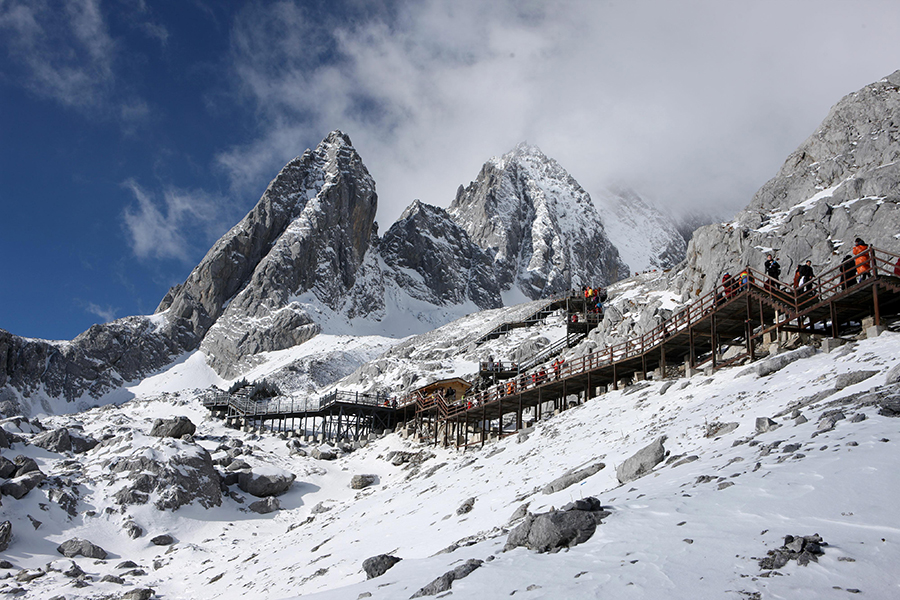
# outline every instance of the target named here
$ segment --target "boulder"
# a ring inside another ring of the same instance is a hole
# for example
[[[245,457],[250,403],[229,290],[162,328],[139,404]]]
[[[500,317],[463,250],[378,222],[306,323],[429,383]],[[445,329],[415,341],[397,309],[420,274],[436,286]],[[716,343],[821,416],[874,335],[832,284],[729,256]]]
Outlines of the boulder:
[[[136,588],[124,594],[120,597],[120,600],[151,600],[156,592],[151,588]]]
[[[73,538],[64,542],[58,546],[57,551],[68,558],[72,558],[79,555],[83,556],[87,558],[104,559],[107,557],[107,552],[103,549],[87,540],[77,538]]]
[[[587,541],[594,533],[598,524],[611,513],[603,509],[599,499],[590,497],[566,505],[561,509],[535,515],[527,514],[524,521],[510,532],[504,550],[509,550],[522,545],[537,552],[555,552]]]
[[[765,433],[776,429],[781,426],[777,422],[767,417],[759,417],[756,419],[755,428],[757,433]]]
[[[402,560],[401,558],[385,554],[367,558],[363,563],[363,568],[367,575],[367,579],[371,579],[379,576],[383,574],[397,563]]]
[[[752,369],[740,373],[739,375],[755,371],[760,378],[771,374],[798,360],[810,357],[815,354],[815,349],[811,346],[805,346],[796,350],[780,354],[760,362]]]
[[[890,385],[900,383],[900,363],[891,368],[888,372],[886,376],[885,384]],[[1,439],[0,443],[2,443]]]
[[[845,373],[842,373],[838,375],[835,381],[835,391],[838,391],[870,378],[879,373],[878,371],[868,370],[862,370]]]
[[[0,477],[5,479],[10,477],[16,472],[17,466],[11,461],[8,458],[0,456]]]
[[[128,521],[123,525],[123,529],[128,536],[132,539],[136,539],[143,536],[144,532],[142,528],[136,523],[132,521]]]
[[[544,494],[551,494],[560,491],[593,475],[605,468],[604,462],[598,462],[577,471],[570,471],[545,486],[542,490]]]
[[[150,436],[161,437],[180,438],[187,434],[192,435],[196,432],[196,427],[187,416],[177,416],[171,419],[156,419],[150,432]]]
[[[42,448],[51,452],[60,453],[69,452],[72,448],[71,440],[67,428],[60,428],[53,431],[46,432],[34,437],[31,442],[34,445]]]
[[[30,491],[39,485],[46,477],[41,471],[32,471],[25,474],[6,481],[0,484],[0,491],[4,495],[11,496],[17,500],[22,498]]]
[[[335,460],[337,457],[336,453],[330,450],[318,448],[314,448],[310,450],[309,455],[311,457],[318,460],[326,460],[328,461]]]
[[[280,501],[276,497],[272,496],[267,497],[256,501],[248,505],[248,509],[259,514],[268,514],[281,509]]]
[[[473,510],[476,499],[475,497],[471,497],[466,500],[458,507],[456,511],[456,515],[460,516],[468,513]]]
[[[665,450],[663,444],[666,438],[665,436],[661,436],[651,444],[643,448],[627,459],[617,467],[616,472],[617,478],[620,483],[625,483],[639,478],[648,473],[665,458]]]
[[[113,496],[118,504],[145,504],[155,492],[155,507],[160,510],[175,510],[184,505],[196,501],[205,508],[221,505],[221,493],[220,476],[213,465],[209,453],[199,445],[176,439],[164,437],[147,445],[134,448],[128,447],[129,454],[125,456],[116,456],[102,463],[114,477],[110,485],[117,485],[124,479],[128,483]]]
[[[15,456],[14,462],[16,466],[16,471],[14,474],[15,478],[31,472],[40,471],[39,467],[34,459],[21,455]]]
[[[175,542],[174,538],[168,534],[162,534],[154,537],[150,539],[151,543],[158,546],[168,546],[174,544]]]
[[[11,541],[12,535],[12,528],[11,523],[8,519],[0,524],[0,552],[3,552],[7,550]]]
[[[11,444],[5,430],[0,426],[0,448],[10,448]]]
[[[376,475],[370,474],[359,474],[353,476],[350,483],[350,489],[362,489],[374,484],[378,479]]]
[[[257,467],[250,471],[240,472],[238,479],[238,486],[241,490],[257,497],[277,496],[286,492],[296,478],[295,474],[273,467]]]
[[[415,598],[434,595],[447,591],[451,588],[452,582],[466,577],[482,565],[484,561],[476,559],[469,559],[463,564],[437,578],[411,596],[411,600]]]

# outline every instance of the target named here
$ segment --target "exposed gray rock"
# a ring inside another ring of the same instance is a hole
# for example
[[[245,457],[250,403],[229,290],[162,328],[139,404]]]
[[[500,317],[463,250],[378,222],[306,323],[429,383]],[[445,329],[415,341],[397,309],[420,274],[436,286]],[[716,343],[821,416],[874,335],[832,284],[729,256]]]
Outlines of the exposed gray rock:
[[[900,382],[900,363],[891,368],[888,372],[886,376],[885,385],[892,385]]]
[[[606,464],[602,462],[598,462],[584,468],[574,471],[570,471],[546,485],[542,490],[544,494],[551,494],[560,491],[593,475],[605,468]]]
[[[31,472],[36,472],[40,471],[36,461],[30,457],[27,457],[23,455],[19,455],[15,457],[14,462],[16,466],[16,470],[13,476],[18,477]]]
[[[25,474],[6,481],[0,484],[0,491],[4,495],[11,496],[17,500],[22,498],[29,492],[40,484],[46,477],[41,471],[30,471]]]
[[[286,492],[296,478],[295,475],[286,471],[270,467],[266,468],[258,468],[251,471],[245,471],[240,473],[238,479],[238,487],[242,490],[257,497],[277,496]]]
[[[131,539],[136,539],[142,536],[144,533],[143,529],[136,523],[133,521],[128,521],[123,525],[123,529],[126,533]]]
[[[815,354],[815,348],[811,346],[805,346],[796,350],[780,354],[762,361],[752,368],[758,376],[763,377],[771,374],[798,360],[811,357]],[[739,374],[747,373],[746,371]]]
[[[362,489],[374,484],[378,479],[376,475],[368,474],[359,474],[355,475],[351,478],[350,487],[352,489]]]
[[[763,570],[776,570],[782,568],[791,560],[795,560],[801,565],[806,566],[810,561],[818,563],[818,556],[824,554],[822,547],[827,545],[818,534],[808,536],[797,537],[789,535],[784,537],[784,543],[780,548],[768,551],[767,556],[759,560],[759,567]]]
[[[137,588],[127,592],[120,597],[120,600],[150,600],[154,597],[155,591],[151,588]]]
[[[270,496],[254,502],[248,505],[248,509],[259,514],[268,514],[280,510],[281,506],[280,502],[275,496]]]
[[[461,504],[456,510],[456,515],[460,516],[468,513],[473,510],[476,499],[475,497],[470,497]]]
[[[452,586],[452,582],[466,577],[482,565],[484,561],[476,559],[469,559],[463,564],[444,574],[416,592],[410,598],[412,599],[427,596],[435,595],[449,590]]]
[[[205,508],[221,505],[220,477],[213,464],[209,454],[202,446],[173,438],[158,438],[150,446],[134,448],[128,456],[117,456],[104,462],[110,473],[116,475],[112,483],[117,483],[124,478],[128,483],[113,496],[118,504],[143,504],[149,501],[151,493],[156,493],[155,507],[160,510],[175,510],[184,505],[196,501]]]
[[[0,448],[10,448],[10,442],[5,430],[0,426]]]
[[[476,180],[464,188],[460,186],[448,212],[474,242],[493,257],[495,278],[502,291],[518,287],[528,298],[537,299],[588,285],[607,285],[627,275],[629,270],[608,238],[603,223],[589,195],[557,162],[544,155],[539,149],[523,144],[501,158],[495,158],[484,164]],[[573,228],[569,212],[578,213],[577,228]]]
[[[6,520],[0,524],[0,552],[6,551],[9,547],[12,537],[12,526],[10,521]]]
[[[76,538],[71,538],[58,546],[57,551],[68,558],[71,558],[80,555],[87,558],[104,559],[107,557],[107,552],[103,549],[87,540]]]
[[[196,432],[196,427],[187,416],[177,416],[170,419],[156,419],[150,432],[150,436],[161,437],[181,438],[187,434],[192,435]]]
[[[897,184],[900,179],[900,138],[897,134],[896,117],[900,104],[897,92],[898,72],[845,97],[836,104],[816,131],[789,156],[776,176],[760,188],[747,208],[730,223],[706,226],[696,231],[689,245],[686,269],[681,276],[682,292],[709,292],[724,272],[747,265],[761,270],[767,249],[776,249],[784,279],[788,279],[800,263],[810,258],[816,274],[837,266],[850,252],[856,238],[861,237],[872,246],[895,252],[900,248],[900,240],[894,237],[900,229],[900,205]],[[800,206],[818,194],[818,199]]]
[[[150,540],[151,543],[158,546],[166,546],[174,544],[175,542],[174,538],[168,534],[162,534],[153,537]]]
[[[649,472],[665,458],[665,450],[663,444],[666,438],[665,436],[661,436],[651,444],[643,448],[620,464],[617,468],[616,472],[617,478],[620,483],[625,483],[634,480],[643,476]]]
[[[755,429],[757,433],[765,433],[776,429],[781,426],[773,420],[767,417],[757,417],[755,425]]]
[[[396,564],[402,560],[401,558],[385,554],[381,554],[367,559],[363,562],[363,568],[367,575],[367,579],[371,579],[380,576]]]
[[[878,373],[878,371],[866,370],[860,370],[846,373],[842,373],[838,375],[835,381],[835,392],[845,388],[856,384],[872,377]]]
[[[83,453],[97,446],[98,441],[89,436],[71,431],[65,428],[60,428],[53,431],[46,432],[36,436],[32,439],[31,443],[36,446],[40,447],[52,452],[62,453],[71,451],[75,453]]]
[[[555,552],[587,541],[594,534],[597,525],[602,523],[602,519],[610,515],[596,498],[590,497],[565,506],[561,509],[535,515],[528,513],[523,522],[510,532],[504,549],[509,550],[522,545],[537,552]]]
[[[335,460],[337,457],[336,453],[332,451],[319,448],[312,448],[309,453],[309,456],[315,459],[320,460],[326,460],[328,461]]]
[[[0,456],[0,477],[5,479],[13,476],[17,468],[17,466],[11,461],[5,457]]]

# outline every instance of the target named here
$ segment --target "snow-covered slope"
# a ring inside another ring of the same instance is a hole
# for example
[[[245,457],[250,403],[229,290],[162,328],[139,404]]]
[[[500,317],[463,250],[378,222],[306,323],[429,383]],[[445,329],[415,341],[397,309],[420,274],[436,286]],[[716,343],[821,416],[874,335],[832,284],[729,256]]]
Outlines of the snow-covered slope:
[[[16,441],[2,456],[31,456],[50,478],[20,500],[3,497],[3,510],[12,527],[12,542],[2,557],[13,565],[0,573],[21,576],[0,583],[7,594],[18,587],[22,598],[95,598],[148,587],[164,598],[407,598],[434,579],[471,558],[486,561],[469,576],[451,584],[454,599],[621,597],[672,598],[845,598],[856,590],[871,598],[893,598],[898,591],[894,570],[900,554],[892,501],[900,490],[896,467],[899,419],[881,415],[879,406],[900,401],[899,384],[885,385],[886,376],[900,364],[900,334],[886,334],[796,361],[762,378],[746,367],[728,368],[708,377],[642,383],[589,400],[585,404],[538,422],[533,430],[465,452],[418,445],[393,433],[329,463],[290,450],[312,451],[306,444],[226,429],[221,421],[211,419],[192,393],[169,394],[42,421],[43,428],[65,426],[104,441],[94,449],[78,455],[59,454]],[[120,503],[114,496],[126,480],[103,465],[130,455],[165,462],[202,453],[202,447],[222,466],[237,458],[262,471],[291,471],[298,479],[280,499],[281,510],[264,516],[245,510],[253,498],[231,485],[218,506],[203,509],[198,502],[163,512],[149,504]],[[523,505],[536,514],[587,496],[597,496],[611,513],[588,541],[559,554],[537,554],[523,548],[502,552],[515,511]],[[827,543],[817,563],[761,569],[758,560],[783,543],[783,536],[817,534]],[[620,486],[613,472],[628,456],[662,435],[669,458],[644,477]],[[193,439],[165,442],[147,435],[155,418],[181,414],[199,425]],[[55,546],[72,537],[87,539],[108,551],[108,559],[60,558]],[[600,460],[607,467],[577,484],[547,495],[541,489],[560,475]],[[360,564],[366,559],[384,552],[404,559],[381,577],[367,581]],[[2,428],[28,441],[38,427],[23,420],[6,420]],[[375,484],[359,491],[348,487],[355,474],[375,474]],[[81,588],[66,574],[74,562],[84,574]],[[756,420],[770,417],[779,427],[758,433]],[[148,540],[159,534],[172,534],[174,544],[158,546]],[[400,463],[391,451],[408,451],[411,462]],[[456,512],[471,497],[475,499],[470,512]],[[73,495],[77,501],[71,514],[63,508]],[[144,535],[131,539],[134,524]]]
[[[607,188],[594,198],[604,222],[608,238],[618,250],[623,261],[628,264],[632,273],[672,268],[685,259],[686,241],[678,229],[676,222],[651,205],[633,190],[621,188]]]

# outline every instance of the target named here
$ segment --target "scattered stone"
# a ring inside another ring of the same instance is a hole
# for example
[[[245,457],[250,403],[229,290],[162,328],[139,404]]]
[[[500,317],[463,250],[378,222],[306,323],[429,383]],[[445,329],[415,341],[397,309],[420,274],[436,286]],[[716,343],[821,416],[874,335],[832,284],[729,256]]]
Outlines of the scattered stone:
[[[34,445],[55,453],[64,453],[70,451],[77,454],[85,452],[92,449],[97,446],[99,442],[95,439],[89,436],[75,432],[65,428],[60,428],[53,431],[45,432],[34,437],[31,442]]]
[[[791,560],[796,560],[801,565],[806,566],[810,561],[817,562],[820,555],[824,554],[822,547],[827,545],[818,534],[808,536],[796,537],[791,535],[785,536],[784,543],[780,548],[768,551],[767,556],[759,560],[759,566],[761,570],[769,571],[782,568]]]
[[[89,541],[78,538],[73,538],[64,542],[58,546],[57,551],[68,558],[71,558],[80,555],[89,558],[104,559],[108,556],[105,550]]]
[[[815,354],[815,349],[811,346],[805,346],[796,350],[780,354],[762,361],[756,365],[739,373],[738,376],[740,376],[755,372],[760,377],[764,377],[785,367],[794,361],[809,357]]]
[[[643,448],[620,464],[617,468],[616,472],[617,478],[620,483],[624,483],[638,479],[650,471],[665,458],[665,450],[663,444],[667,437],[662,436],[649,445]]]
[[[450,589],[453,581],[464,578],[483,564],[483,560],[474,559],[470,559],[465,563],[446,573],[441,576],[422,588],[409,598],[411,599],[439,594]]]
[[[370,579],[378,577],[383,574],[397,563],[402,560],[401,558],[385,554],[367,558],[363,563],[363,568],[367,575],[367,579]]]
[[[886,376],[885,385],[892,385],[900,382],[900,363],[891,368],[888,372]]]
[[[867,418],[865,414],[866,413],[855,413],[849,420],[850,423],[858,423],[863,421]]]
[[[139,525],[132,521],[128,521],[123,525],[123,529],[126,533],[131,539],[137,539],[143,535],[143,529]]]
[[[771,419],[767,417],[757,417],[755,427],[757,433],[765,433],[776,429],[781,426]]]
[[[456,510],[456,515],[458,516],[469,513],[473,510],[476,499],[475,497],[470,497],[463,502]]]
[[[365,488],[376,483],[377,479],[377,476],[373,474],[359,474],[353,476],[350,483],[350,488],[356,490]]]
[[[16,472],[17,466],[12,461],[5,457],[0,456],[0,478],[6,479],[10,477]],[[2,431],[1,427],[0,431]]]
[[[835,381],[835,392],[856,384],[872,377],[878,373],[878,371],[864,370],[839,374]]]
[[[329,461],[336,460],[337,456],[336,453],[330,450],[324,450],[320,448],[314,448],[310,450],[309,455],[311,457],[318,460],[324,460]]]
[[[7,550],[11,542],[12,530],[11,522],[8,519],[0,524],[0,552]]]
[[[137,588],[128,592],[121,596],[121,600],[150,600],[154,596],[155,592],[152,588]]]
[[[124,579],[118,576],[110,574],[107,574],[101,578],[100,582],[106,582],[115,583],[121,585],[125,583]]]
[[[587,467],[574,471],[570,471],[546,485],[542,490],[543,494],[551,494],[560,491],[593,475],[606,467],[605,463],[601,462],[597,462]]]
[[[23,569],[17,574],[15,578],[17,582],[27,583],[44,576],[46,572],[39,568],[37,569]]]
[[[730,481],[720,482],[717,488],[720,491],[735,485],[733,482]]]
[[[151,538],[150,542],[155,545],[160,546],[168,546],[174,544],[175,542],[174,538],[168,534],[162,534]]]
[[[17,476],[0,484],[0,491],[4,495],[11,496],[17,500],[22,498],[41,483],[46,478],[45,474],[39,471],[30,471],[23,475]]]
[[[835,410],[824,414],[820,419],[815,434],[823,433],[833,429],[838,421],[846,418],[843,412],[839,410]]]
[[[735,422],[723,423],[718,422],[708,423],[706,427],[705,438],[713,438],[733,432],[735,430],[739,427],[739,423]]]
[[[130,569],[137,568],[139,565],[129,559],[118,564],[115,568],[118,569]]]
[[[793,443],[795,444],[788,444],[783,447],[782,450],[783,453],[791,453],[796,451],[800,449],[802,445],[798,443]]]
[[[797,417],[794,421],[795,425],[800,425],[804,423],[808,422],[808,418],[801,414],[801,415]]]
[[[520,505],[513,514],[510,518],[510,522],[513,522],[523,518],[528,514],[528,507],[530,503],[525,503]]]
[[[248,509],[259,514],[268,514],[280,510],[281,506],[280,502],[275,496],[269,496],[254,502],[248,505]]]
[[[594,534],[597,525],[602,524],[602,519],[610,515],[609,511],[604,510],[599,500],[593,496],[566,505],[561,509],[535,515],[529,513],[521,524],[510,532],[504,550],[510,550],[521,545],[537,552],[555,552],[563,548],[568,548],[588,540]]]
[[[291,486],[296,476],[290,472],[274,467],[258,467],[250,471],[240,472],[238,479],[238,487],[243,491],[257,497],[277,496],[286,492]]]
[[[150,432],[150,436],[161,437],[180,438],[187,434],[193,435],[196,431],[196,427],[187,416],[177,416],[171,419],[156,419]]]
[[[679,459],[672,463],[673,468],[699,460],[699,455],[690,455]]]

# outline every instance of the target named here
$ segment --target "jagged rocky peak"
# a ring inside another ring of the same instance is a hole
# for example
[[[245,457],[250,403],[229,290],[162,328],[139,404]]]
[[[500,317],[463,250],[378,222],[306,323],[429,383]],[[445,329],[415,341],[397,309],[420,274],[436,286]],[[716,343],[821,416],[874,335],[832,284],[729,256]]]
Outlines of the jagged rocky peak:
[[[340,309],[354,283],[372,237],[377,201],[374,182],[346,135],[336,130],[330,134],[316,148],[291,161],[270,184],[257,205],[242,221],[218,241],[184,284],[174,291],[169,310],[181,313],[180,306],[188,306],[215,321],[203,339],[202,347],[214,367],[225,376],[233,376],[241,358],[260,352],[287,348],[306,341],[318,333],[319,327],[308,314],[303,302],[315,302],[335,310]]]
[[[817,130],[790,155],[775,177],[762,186],[746,209],[740,212],[731,223],[712,225],[698,229],[689,245],[687,265],[682,290],[696,294],[710,291],[725,270],[738,269],[746,265],[761,270],[767,252],[774,252],[780,260],[783,278],[789,279],[799,263],[811,259],[816,273],[835,267],[850,253],[856,238],[860,237],[870,245],[894,252],[900,252],[900,240],[896,237],[900,227],[900,70],[845,97],[834,106]]]
[[[462,304],[471,301],[479,308],[484,309],[502,306],[499,286],[494,278],[491,259],[482,249],[472,242],[465,230],[453,221],[449,214],[443,209],[415,200],[402,214],[396,223],[385,233],[380,245],[381,254],[388,269],[384,274],[414,298],[438,305]]]
[[[658,209],[634,190],[624,186],[618,185],[603,189],[596,199],[605,224],[608,236],[619,252],[621,257],[629,266],[632,272],[641,272],[651,270],[672,268],[684,260],[687,246],[686,240],[680,232],[676,220]]]
[[[476,180],[465,187],[461,186],[448,211],[474,242],[491,255],[498,284],[504,292],[517,289],[527,298],[535,299],[584,285],[608,284],[628,274],[628,268],[607,236],[602,221],[586,191],[554,160],[543,154],[537,147],[521,144],[508,154],[490,160],[483,166]]]

